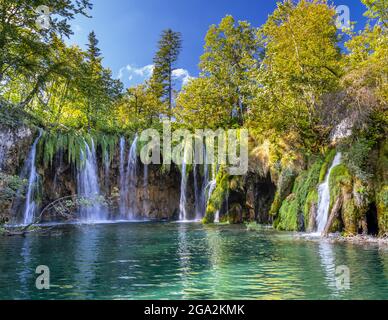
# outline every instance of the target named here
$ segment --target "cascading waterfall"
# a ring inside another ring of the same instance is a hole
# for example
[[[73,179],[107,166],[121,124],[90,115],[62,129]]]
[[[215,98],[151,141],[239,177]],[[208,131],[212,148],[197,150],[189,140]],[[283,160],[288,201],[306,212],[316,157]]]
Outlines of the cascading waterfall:
[[[35,195],[36,189],[36,185],[38,181],[39,177],[37,173],[36,166],[35,167],[36,153],[37,145],[42,135],[42,130],[40,130],[39,135],[34,142],[29,153],[28,158],[26,163],[26,167],[29,173],[28,186],[25,203],[23,217],[23,224],[28,225],[32,223],[35,217],[36,209]]]
[[[129,206],[125,208],[125,218],[130,218],[131,220],[135,216],[137,208],[136,193],[137,171],[137,148],[138,136],[136,135],[134,140],[129,150],[127,168],[125,178],[125,184],[124,188],[126,203]]]
[[[340,152],[338,152],[335,157],[326,175],[325,180],[318,188],[318,207],[317,220],[316,218],[317,224],[317,233],[322,234],[326,226],[329,214],[330,200],[330,190],[329,185],[330,175],[333,168],[337,166],[341,163],[341,156],[342,156]]]
[[[188,220],[187,219],[186,200],[187,179],[187,163],[188,149],[185,144],[184,150],[184,154],[182,160],[181,176],[180,197],[180,206],[179,204],[180,211],[179,220],[184,221]]]
[[[91,140],[91,147],[86,141],[84,142],[85,150],[81,150],[81,167],[78,172],[77,179],[78,191],[78,195],[88,203],[80,208],[80,217],[82,221],[93,222],[103,221],[107,220],[107,213],[100,202],[102,201],[99,184],[95,146],[92,138]]]
[[[119,175],[119,181],[120,193],[119,208],[121,218],[125,217],[126,213],[126,199],[125,172],[125,138],[121,136],[120,141],[120,154]]]

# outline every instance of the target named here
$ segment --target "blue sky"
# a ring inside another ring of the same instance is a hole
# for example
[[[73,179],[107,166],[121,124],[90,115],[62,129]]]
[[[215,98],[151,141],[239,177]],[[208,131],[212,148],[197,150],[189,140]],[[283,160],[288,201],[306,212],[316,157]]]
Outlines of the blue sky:
[[[254,26],[261,26],[276,7],[276,0],[137,0],[92,0],[94,7],[91,12],[92,18],[77,17],[72,23],[74,34],[68,42],[85,47],[88,33],[93,30],[96,32],[104,58],[104,66],[109,67],[112,71],[115,77],[120,76],[126,86],[131,86],[141,82],[150,75],[152,70],[151,65],[161,31],[168,28],[181,32],[183,37],[183,48],[177,66],[180,70],[175,73],[178,80],[185,81],[189,76],[197,76],[199,58],[203,51],[204,37],[210,25],[219,23],[225,15],[230,14],[237,20],[247,20]],[[362,27],[365,21],[362,15],[365,9],[359,0],[334,0],[335,5],[347,5],[350,9],[351,20],[359,23],[357,27]]]

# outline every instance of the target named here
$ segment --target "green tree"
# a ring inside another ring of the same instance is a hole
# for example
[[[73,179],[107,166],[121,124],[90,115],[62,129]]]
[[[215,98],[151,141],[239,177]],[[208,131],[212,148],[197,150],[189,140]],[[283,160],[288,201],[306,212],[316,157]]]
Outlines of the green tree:
[[[155,93],[163,102],[168,104],[170,111],[172,110],[173,102],[172,103],[173,89],[173,72],[181,50],[182,42],[181,34],[170,29],[168,29],[162,32],[161,38],[158,43],[158,50],[154,58],[154,67],[153,76],[151,80],[151,85]]]
[[[240,124],[242,124],[244,116],[249,108],[254,96],[253,93],[258,84],[255,76],[259,67],[261,46],[259,39],[256,35],[257,30],[245,21],[240,21],[236,24],[234,18],[229,15],[222,19],[218,26],[212,25],[207,33],[205,40],[205,52],[201,57],[200,66],[203,76],[212,78],[228,92],[228,96],[233,98],[233,109],[229,111],[232,118],[237,116]]]
[[[72,32],[69,23],[77,14],[88,16],[87,11],[93,7],[89,0],[70,1],[62,0],[40,1],[34,1],[22,0],[18,1],[10,0],[0,0],[0,80],[3,85],[8,83],[17,74],[25,75],[28,80],[34,73],[35,77],[41,83],[50,71],[46,68],[42,71],[42,65],[49,55],[50,47],[50,43],[55,35],[64,36],[69,36]],[[41,29],[37,26],[36,21],[39,15],[36,10],[39,5],[48,5],[52,18],[50,21],[50,29]]]
[[[291,131],[300,136],[303,143],[312,147],[321,141],[322,135],[318,130],[318,116],[321,104],[321,98],[326,94],[338,90],[339,80],[342,72],[341,67],[341,56],[338,44],[338,33],[335,25],[336,15],[335,9],[327,4],[325,0],[313,1],[302,0],[297,3],[290,1],[279,2],[277,8],[261,29],[259,33],[265,43],[265,55],[259,75],[260,86],[256,100],[256,105],[251,114],[252,124],[259,123],[262,130],[283,134]]]

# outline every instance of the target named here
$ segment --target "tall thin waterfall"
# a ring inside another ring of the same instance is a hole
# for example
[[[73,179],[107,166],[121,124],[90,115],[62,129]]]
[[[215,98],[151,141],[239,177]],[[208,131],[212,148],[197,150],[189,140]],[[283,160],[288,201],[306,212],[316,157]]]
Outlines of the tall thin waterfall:
[[[207,194],[206,205],[209,201],[211,196],[216,188],[217,184],[216,181],[217,171],[217,167],[216,165],[212,165],[211,174],[212,179],[208,184],[206,190],[207,188]],[[219,211],[217,211],[214,218],[214,222],[217,223],[219,222]]]
[[[182,159],[181,178],[180,197],[180,212],[179,219],[182,221],[186,221],[188,217],[187,218],[186,199],[187,179],[187,163],[188,149],[185,144],[184,149],[184,153]]]
[[[207,163],[207,157],[206,148],[203,148],[203,157],[204,161],[203,170],[203,174],[202,181],[200,185],[198,185],[198,180],[196,177],[198,173],[196,166],[194,166],[194,186],[196,198],[195,197],[196,203],[196,219],[199,220],[203,218],[205,214],[207,205],[207,189],[209,186],[209,166]]]
[[[126,214],[126,196],[125,175],[125,138],[121,136],[120,141],[120,154],[119,175],[119,180],[120,194],[119,209],[121,218],[124,218]]]
[[[128,207],[126,208],[125,217],[128,218],[133,218],[136,214],[137,207],[136,194],[137,172],[137,147],[138,137],[137,134],[129,150],[127,168],[125,178],[125,184],[124,189],[127,201]]]
[[[146,164],[144,164],[143,171],[143,185],[144,191],[143,204],[143,208],[145,216],[148,216],[149,212],[149,202],[148,204],[149,199],[148,180],[148,165]]]
[[[200,208],[201,215],[200,219],[201,218],[205,215],[207,204],[207,198],[206,189],[209,183],[209,167],[207,163],[205,161],[204,163],[204,174],[201,189],[201,198],[200,202],[201,210]],[[204,151],[206,156],[206,151],[205,149],[205,151]],[[205,155],[205,158],[203,159],[206,159],[206,157]]]
[[[87,205],[80,207],[80,216],[81,220],[89,222],[95,222],[107,220],[107,213],[103,206],[102,201],[99,184],[95,146],[92,138],[91,140],[91,147],[86,141],[84,142],[85,150],[81,150],[81,167],[77,174],[78,195],[87,201]]]
[[[201,196],[198,184],[198,179],[197,164],[194,163],[193,166],[193,173],[194,187],[195,205],[195,212],[196,218],[200,217],[201,215]]]
[[[110,156],[108,150],[105,154],[104,159],[104,180],[105,192],[109,193],[108,192],[110,185],[110,169],[111,161]]]
[[[30,150],[26,164],[26,167],[29,173],[27,194],[26,195],[23,218],[23,224],[26,225],[33,223],[35,217],[36,209],[35,195],[36,189],[36,185],[38,181],[39,177],[37,173],[36,166],[35,167],[36,153],[37,145],[42,135],[42,130],[40,130],[39,135],[34,142]]]
[[[318,188],[318,202],[317,225],[317,232],[321,234],[324,230],[326,226],[328,220],[330,203],[330,194],[329,181],[331,172],[333,168],[341,163],[341,156],[342,156],[340,152],[338,152],[335,157],[326,175],[325,180]]]
[[[216,187],[216,177],[217,173],[216,171],[217,169],[215,165],[212,165],[211,172],[211,178],[212,180],[208,183],[207,188],[208,189],[207,196],[207,202],[208,202],[210,198]]]

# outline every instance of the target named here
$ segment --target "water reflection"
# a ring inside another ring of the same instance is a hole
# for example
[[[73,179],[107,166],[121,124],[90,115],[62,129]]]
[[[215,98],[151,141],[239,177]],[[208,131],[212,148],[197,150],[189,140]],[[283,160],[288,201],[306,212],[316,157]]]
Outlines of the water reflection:
[[[338,295],[339,291],[337,287],[336,280],[336,272],[335,255],[334,251],[333,244],[329,243],[323,240],[319,244],[319,254],[321,261],[322,266],[325,273],[325,279],[327,286],[331,291],[333,295]]]
[[[296,239],[290,234],[264,230],[249,232],[242,226],[227,226],[223,225],[205,226],[197,223],[172,224],[168,223],[144,223],[138,224],[119,224],[87,226],[61,226],[46,235],[29,235],[25,238],[18,237],[0,238],[0,299],[46,298],[55,299],[285,299],[329,299],[333,298],[350,299],[383,299],[388,297],[388,252],[376,246],[360,246],[322,242],[313,242]],[[42,264],[50,267],[52,288],[47,291],[38,291],[35,287],[35,268]],[[335,268],[341,265],[347,265],[351,272],[351,290],[337,290]]]

